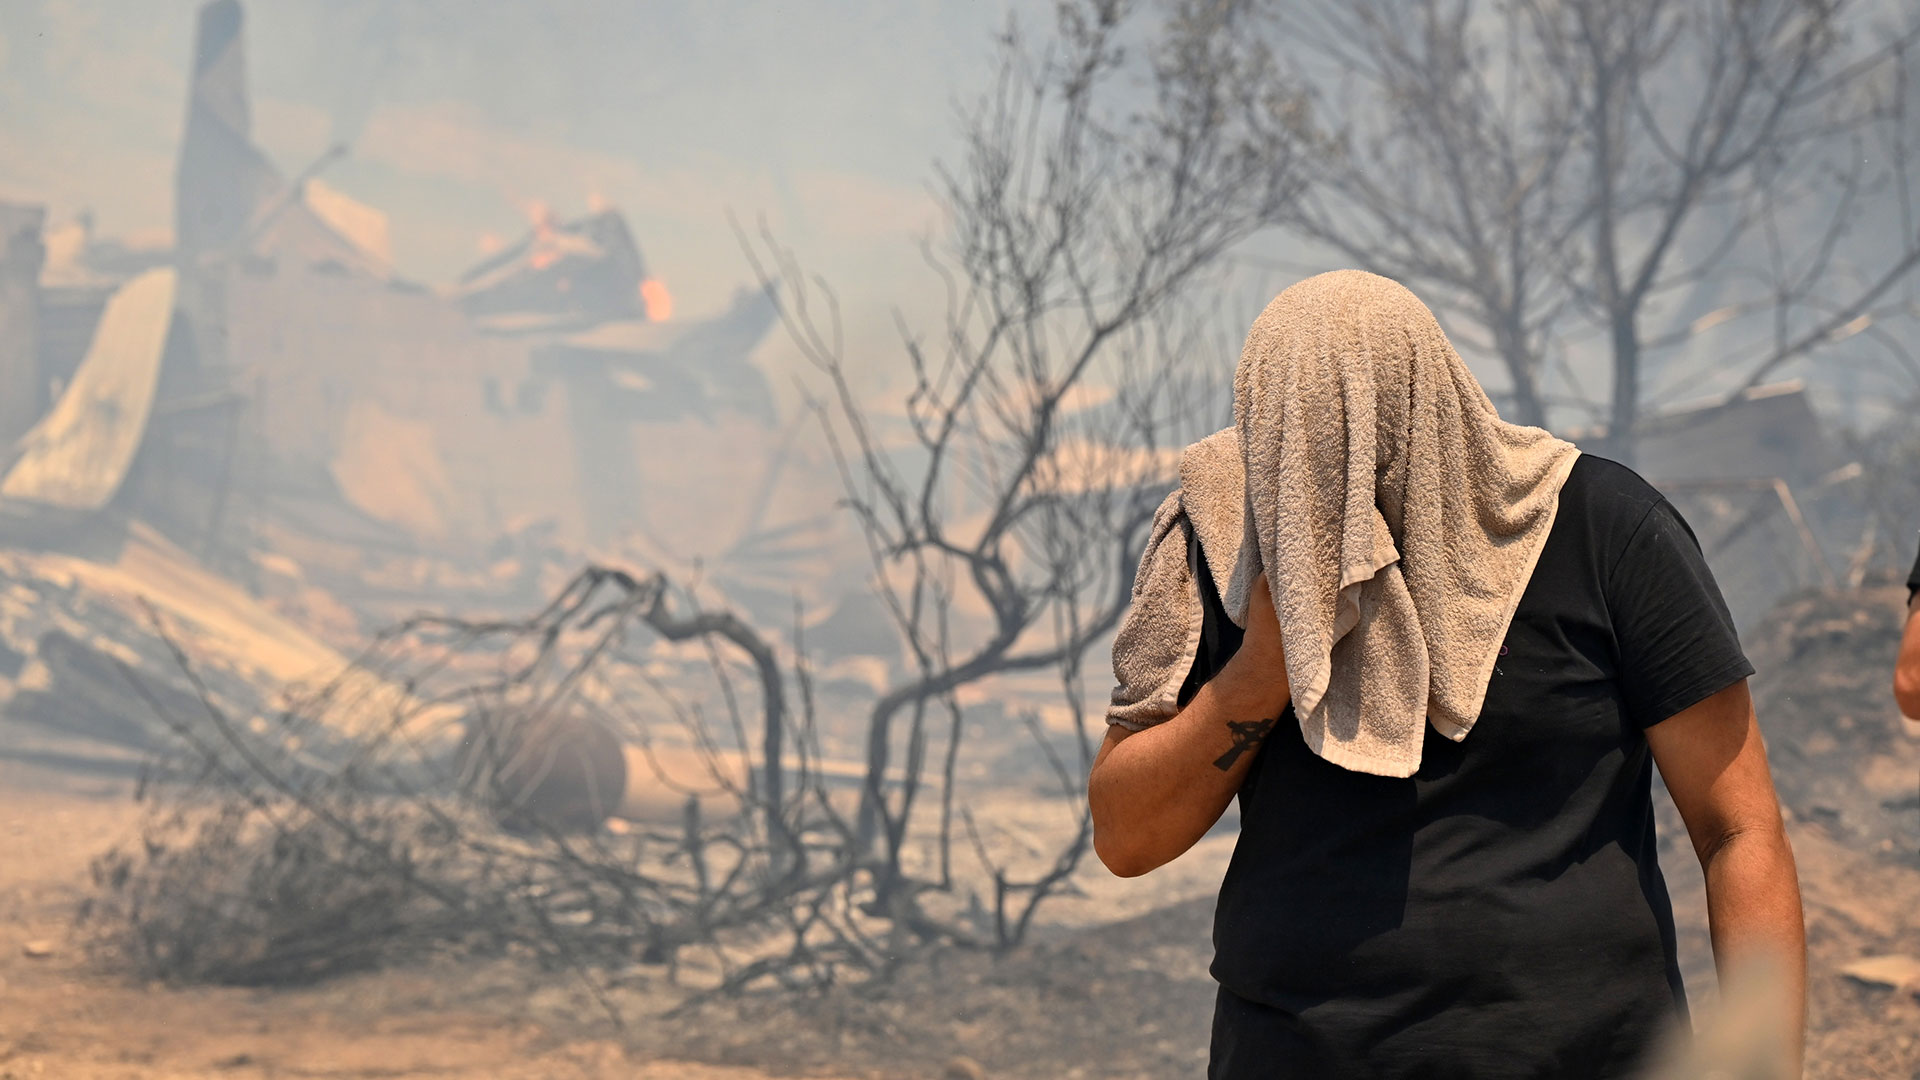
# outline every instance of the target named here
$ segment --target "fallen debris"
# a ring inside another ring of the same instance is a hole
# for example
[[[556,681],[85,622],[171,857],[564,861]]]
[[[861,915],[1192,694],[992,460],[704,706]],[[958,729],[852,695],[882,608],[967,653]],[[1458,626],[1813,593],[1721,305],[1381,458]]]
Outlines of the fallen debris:
[[[1920,992],[1920,960],[1905,954],[1891,954],[1864,958],[1841,968],[1839,974],[1844,977],[1869,986],[1904,991]]]
[[[950,1060],[942,1074],[942,1080],[986,1080],[986,1071],[970,1057],[960,1056]]]
[[[245,720],[277,713],[306,687],[336,681],[350,666],[347,659],[202,565],[148,527],[135,522],[111,551],[87,555],[58,551],[0,548],[0,676],[8,679],[7,717],[115,746],[147,750],[170,741],[173,725],[215,707]],[[324,719],[344,735],[366,721],[366,711],[388,713],[405,694],[362,672],[354,689],[358,710],[335,706]]]
[[[199,697],[175,681],[136,673],[137,659],[132,663],[99,644],[90,643],[58,629],[42,636],[35,654],[45,671],[37,680],[44,685],[23,685],[9,703],[8,718],[37,723],[60,731],[142,750],[157,750],[164,742],[163,716],[184,717],[203,708]]]

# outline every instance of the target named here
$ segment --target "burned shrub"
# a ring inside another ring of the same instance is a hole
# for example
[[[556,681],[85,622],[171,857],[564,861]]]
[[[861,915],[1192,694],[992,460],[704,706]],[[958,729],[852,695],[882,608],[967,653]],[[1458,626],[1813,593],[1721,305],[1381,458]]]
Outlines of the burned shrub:
[[[438,848],[426,842],[435,830],[382,816],[334,824],[311,818],[297,824],[270,821],[255,809],[230,803],[198,815],[181,815],[150,829],[136,852],[113,851],[92,868],[96,893],[82,919],[93,928],[95,953],[142,977],[176,983],[206,982],[239,985],[298,984],[367,967],[433,946],[457,927],[418,879],[445,869],[429,865]]]

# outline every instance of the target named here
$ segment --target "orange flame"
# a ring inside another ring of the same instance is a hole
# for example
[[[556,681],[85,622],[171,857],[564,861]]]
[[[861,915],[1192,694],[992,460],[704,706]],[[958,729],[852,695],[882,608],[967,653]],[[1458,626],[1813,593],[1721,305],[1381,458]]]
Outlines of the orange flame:
[[[647,279],[642,281],[639,287],[639,293],[649,322],[663,322],[671,318],[672,310],[672,298],[664,283],[657,279]]]
[[[533,242],[537,244],[551,239],[555,232],[556,220],[551,208],[544,201],[533,199],[523,203],[523,207],[533,231]],[[546,253],[543,262],[541,253],[536,253],[533,257],[533,262],[536,269],[549,265],[558,258],[558,254]]]
[[[528,199],[521,204],[533,230],[532,243],[533,249],[528,257],[529,263],[534,270],[544,269],[559,260],[560,252],[544,245],[551,241],[555,232],[555,218],[551,209],[545,202],[537,199]]]

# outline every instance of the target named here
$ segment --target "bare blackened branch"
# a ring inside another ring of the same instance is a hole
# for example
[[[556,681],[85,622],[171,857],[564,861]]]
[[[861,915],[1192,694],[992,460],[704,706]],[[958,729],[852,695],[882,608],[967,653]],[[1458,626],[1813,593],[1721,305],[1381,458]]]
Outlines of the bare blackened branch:
[[[1920,268],[1920,240],[1912,213],[1910,56],[1920,25],[1886,26],[1860,1],[1714,0],[1701,4],[1436,0],[1342,2],[1274,10],[1274,40],[1295,42],[1289,67],[1314,88],[1316,153],[1303,159],[1310,187],[1291,215],[1293,230],[1368,268],[1408,282],[1505,369],[1508,407],[1520,422],[1547,424],[1552,401],[1592,410],[1561,343],[1585,330],[1599,333],[1597,358],[1613,382],[1604,413],[1610,454],[1630,459],[1654,352],[1696,345],[1701,334],[1738,335],[1751,319],[1772,323],[1773,345],[1732,380],[1676,354],[1655,400],[1707,383],[1731,391],[1757,383],[1887,318],[1911,319],[1915,309],[1900,292]]]

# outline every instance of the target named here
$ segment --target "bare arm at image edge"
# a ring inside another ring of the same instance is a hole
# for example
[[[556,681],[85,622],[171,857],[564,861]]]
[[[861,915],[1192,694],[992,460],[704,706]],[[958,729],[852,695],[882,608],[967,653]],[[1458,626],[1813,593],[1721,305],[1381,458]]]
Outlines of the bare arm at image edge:
[[[1660,773],[1682,817],[1704,873],[1711,939],[1717,968],[1723,980],[1747,964],[1763,965],[1785,982],[1776,998],[1787,1014],[1781,1017],[1785,1048],[1796,1064],[1803,1057],[1806,991],[1805,930],[1794,858],[1785,831],[1747,684],[1744,679],[1646,730],[1647,738]]]
[[[1895,699],[1902,716],[1908,720],[1908,733],[1913,733],[1915,723],[1920,723],[1920,628],[1916,628],[1916,608],[1920,603],[1920,555],[1908,576],[1909,600],[1905,625],[1894,674],[1893,686]]]
[[[1909,602],[1904,630],[1895,669],[1893,684],[1894,697],[1901,714],[1910,721],[1920,721],[1920,619],[1915,616],[1920,613],[1920,595]]]
[[[1138,876],[1166,864],[1193,846],[1219,819],[1239,789],[1259,745],[1277,722],[1291,697],[1279,629],[1264,575],[1251,591],[1247,631],[1238,651],[1175,717],[1139,732],[1112,725],[1090,771],[1089,792],[1096,854],[1111,871],[1123,877]]]

